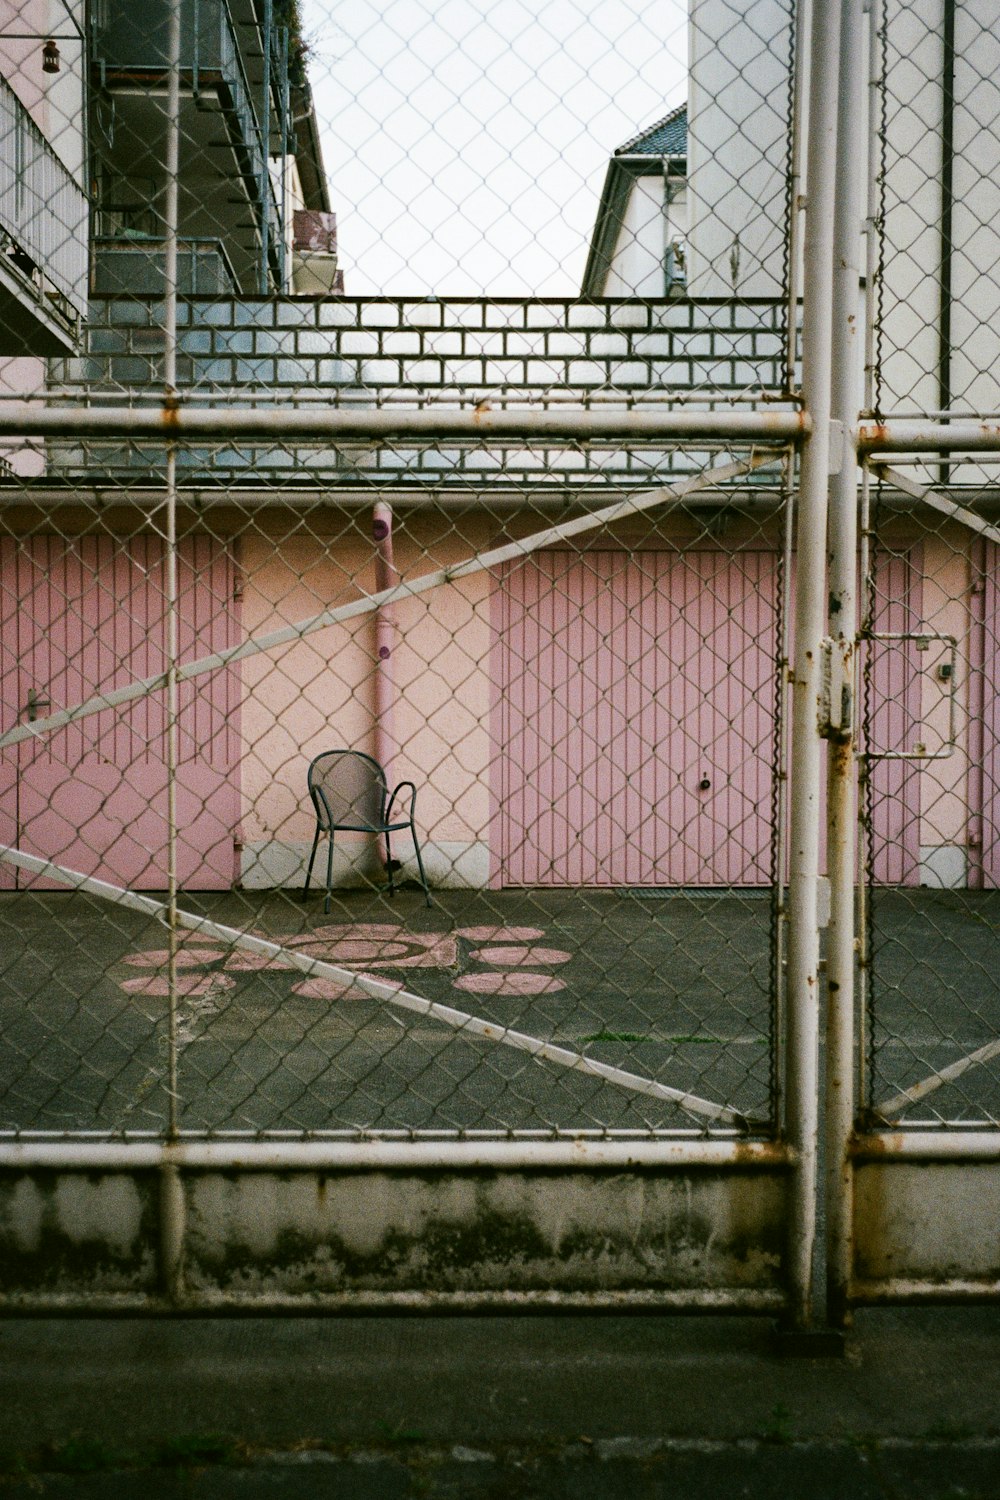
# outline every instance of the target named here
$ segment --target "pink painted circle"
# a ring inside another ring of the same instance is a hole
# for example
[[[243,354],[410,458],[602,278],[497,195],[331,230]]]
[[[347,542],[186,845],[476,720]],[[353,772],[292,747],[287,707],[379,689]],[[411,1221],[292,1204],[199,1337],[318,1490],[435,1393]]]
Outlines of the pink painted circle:
[[[524,965],[560,965],[570,961],[572,954],[563,950],[542,947],[524,946],[495,947],[491,946],[473,950],[469,956],[475,961],[509,967]]]
[[[342,938],[329,946],[325,942],[319,945],[325,953],[329,951],[332,961],[353,963],[368,960],[378,960],[385,961],[407,955],[411,946],[408,942],[379,939],[370,940],[366,939]],[[297,947],[309,947],[305,943]]]
[[[201,964],[218,960],[222,955],[222,948],[182,947],[177,952],[177,968],[190,968]],[[137,967],[160,968],[165,967],[169,961],[169,949],[138,952],[127,955],[123,961],[131,966]]]
[[[565,982],[552,976],[521,971],[507,973],[482,973],[465,975],[455,981],[454,988],[479,994],[532,995],[557,992],[565,988]]]
[[[187,974],[178,977],[176,989],[179,995],[199,996],[234,988],[236,982],[220,974],[206,975]],[[145,976],[123,981],[122,988],[129,992],[160,996],[169,995],[169,982],[167,976]]]
[[[529,942],[544,937],[544,931],[533,927],[499,926],[477,926],[457,929],[456,935],[475,942]]]
[[[231,955],[227,958],[224,966],[227,971],[240,972],[256,971],[270,968],[287,970],[293,967],[289,962],[278,957],[272,957],[241,950],[234,950]]]
[[[311,934],[305,935],[298,941],[309,940],[314,937],[326,939],[368,939],[372,940],[397,939],[405,935],[401,924],[375,923],[351,923],[349,924],[332,924],[316,928]]]
[[[352,982],[342,982],[324,977],[312,977],[294,983],[291,987],[292,993],[306,998],[332,1000],[344,999],[355,1000],[375,999]],[[402,984],[385,980],[381,976],[365,975],[364,978],[375,978],[395,990],[403,989]]]

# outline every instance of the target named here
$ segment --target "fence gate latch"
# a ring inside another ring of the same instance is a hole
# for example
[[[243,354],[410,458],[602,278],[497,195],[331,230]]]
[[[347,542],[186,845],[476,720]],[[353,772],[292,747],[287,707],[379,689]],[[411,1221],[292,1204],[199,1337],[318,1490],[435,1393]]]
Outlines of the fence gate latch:
[[[824,738],[840,744],[849,740],[853,731],[854,715],[854,642],[843,639],[824,638],[821,643],[821,677],[819,701],[819,734]]]

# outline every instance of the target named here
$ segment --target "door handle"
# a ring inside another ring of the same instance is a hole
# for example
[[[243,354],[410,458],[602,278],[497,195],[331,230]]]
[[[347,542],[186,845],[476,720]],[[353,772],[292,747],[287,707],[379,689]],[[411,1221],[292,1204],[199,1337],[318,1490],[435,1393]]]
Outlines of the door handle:
[[[28,693],[28,698],[26,710],[29,722],[35,721],[38,716],[38,710],[50,707],[50,700],[46,697],[40,695],[37,689],[31,688]]]

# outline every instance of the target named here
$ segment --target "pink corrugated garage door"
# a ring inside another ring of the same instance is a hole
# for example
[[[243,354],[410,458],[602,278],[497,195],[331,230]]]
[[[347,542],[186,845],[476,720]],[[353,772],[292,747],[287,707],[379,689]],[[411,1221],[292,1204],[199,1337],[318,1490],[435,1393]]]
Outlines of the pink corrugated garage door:
[[[506,569],[500,592],[500,768],[501,882],[509,885],[596,886],[757,885],[769,882],[773,739],[777,558],[767,552],[627,552],[543,553]]]
[[[38,715],[109,689],[164,670],[164,551],[159,538],[144,534],[120,543],[109,537],[2,539],[1,552],[3,635],[8,648],[2,662],[3,724],[25,722],[34,696]],[[162,889],[166,882],[165,694],[159,691],[129,706],[97,714],[17,749],[16,766],[8,751],[0,787],[0,837],[28,851],[88,874],[138,889]],[[178,809],[180,825],[178,868],[181,884],[200,889],[227,888],[234,879],[234,840],[238,815],[238,673],[223,669],[180,686]],[[236,643],[233,564],[222,545],[207,536],[182,542],[178,572],[181,660],[216,651]],[[22,884],[40,882],[19,875]]]

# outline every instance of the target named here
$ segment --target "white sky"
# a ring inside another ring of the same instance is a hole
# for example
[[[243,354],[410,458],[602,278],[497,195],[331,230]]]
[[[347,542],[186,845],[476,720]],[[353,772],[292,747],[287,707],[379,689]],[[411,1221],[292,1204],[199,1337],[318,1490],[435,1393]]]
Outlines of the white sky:
[[[310,46],[309,75],[313,87],[348,293],[464,293],[573,295],[579,288],[607,161],[615,148],[685,98],[687,0],[494,0],[303,0],[304,31]]]

